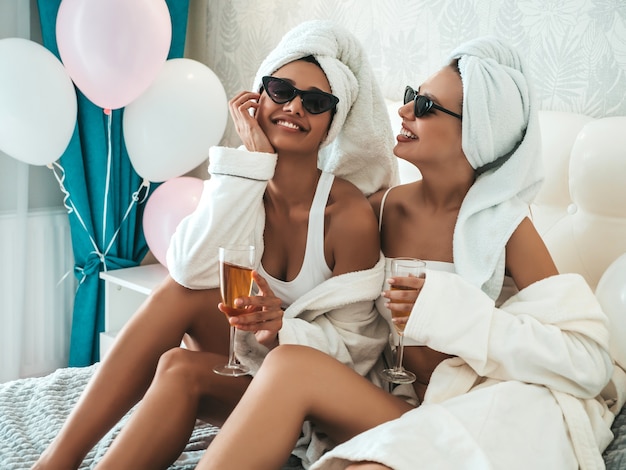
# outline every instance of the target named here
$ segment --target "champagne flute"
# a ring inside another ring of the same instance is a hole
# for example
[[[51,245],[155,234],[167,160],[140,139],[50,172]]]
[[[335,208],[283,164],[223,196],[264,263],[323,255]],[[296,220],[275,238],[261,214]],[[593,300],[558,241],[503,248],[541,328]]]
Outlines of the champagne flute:
[[[255,266],[255,246],[243,245],[241,246],[219,247],[220,283],[220,292],[227,316],[236,316],[246,312],[245,308],[238,308],[233,304],[236,298],[249,296],[252,288],[252,272]],[[234,350],[236,330],[235,326],[230,326],[230,338],[228,364],[214,367],[213,371],[220,375],[236,377],[249,373],[249,368],[239,362],[236,357]]]
[[[399,337],[399,344],[396,353],[396,362],[394,367],[382,370],[380,374],[383,379],[390,382],[399,384],[415,382],[416,378],[415,374],[405,369],[402,364],[403,360],[404,347],[403,340],[405,326],[411,311],[398,311],[391,309],[392,318],[404,318],[405,320],[400,323],[393,322]],[[425,262],[417,259],[400,257],[391,259],[391,274],[392,278],[413,276],[418,277],[423,277],[426,264]],[[390,290],[414,290],[408,287],[392,285]]]

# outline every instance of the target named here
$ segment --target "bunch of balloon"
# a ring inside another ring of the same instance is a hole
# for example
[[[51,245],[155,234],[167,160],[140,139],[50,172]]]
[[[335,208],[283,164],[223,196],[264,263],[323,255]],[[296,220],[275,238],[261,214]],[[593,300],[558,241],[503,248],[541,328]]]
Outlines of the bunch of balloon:
[[[139,98],[154,82],[166,63],[172,40],[172,21],[167,3],[163,0],[61,0],[56,19],[56,39],[60,57],[74,84],[92,103],[102,108],[108,116],[106,137],[107,147],[107,183],[113,179],[111,173],[113,154],[111,138],[112,120],[111,110],[124,108]],[[118,222],[121,227],[130,213],[133,205],[142,203],[149,192],[150,181],[156,180],[137,171],[144,181],[134,194],[122,220]],[[55,172],[63,191],[63,168]],[[119,230],[115,230],[112,240],[105,241],[105,246],[112,247]],[[108,207],[109,189],[104,192],[104,207]],[[103,251],[103,256],[107,256],[108,248]]]
[[[33,165],[46,165],[58,159],[66,149],[76,127],[77,103],[73,84],[92,102],[110,114],[110,110],[124,107],[144,92],[154,80],[166,61],[172,37],[172,25],[168,7],[164,0],[61,0],[56,20],[56,38],[61,62],[45,48],[34,42],[18,38],[0,39],[0,150],[17,159]]]
[[[179,222],[194,210],[199,200],[203,184],[200,179],[182,175],[194,169],[207,160],[210,147],[219,144],[226,127],[228,112],[226,93],[220,81],[213,71],[202,63],[189,59],[172,59],[167,61],[151,86],[140,96],[126,107],[123,118],[123,130],[125,143],[130,160],[136,172],[145,179],[152,182],[163,182],[149,197],[143,214],[143,227],[146,241],[152,253],[161,264],[166,265],[166,250]]]
[[[75,129],[77,116],[77,99],[71,79],[63,65],[53,54],[44,47],[30,40],[19,38],[6,38],[0,40],[0,117],[0,150],[19,161],[34,165],[47,165],[59,158],[67,147]]]

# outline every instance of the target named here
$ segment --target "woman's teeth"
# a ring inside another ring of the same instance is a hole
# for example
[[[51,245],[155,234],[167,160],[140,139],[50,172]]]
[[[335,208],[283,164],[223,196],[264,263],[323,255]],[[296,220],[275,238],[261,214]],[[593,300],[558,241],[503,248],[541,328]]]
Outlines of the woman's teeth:
[[[417,136],[408,130],[403,127],[400,131],[400,135],[412,139],[417,139]]]

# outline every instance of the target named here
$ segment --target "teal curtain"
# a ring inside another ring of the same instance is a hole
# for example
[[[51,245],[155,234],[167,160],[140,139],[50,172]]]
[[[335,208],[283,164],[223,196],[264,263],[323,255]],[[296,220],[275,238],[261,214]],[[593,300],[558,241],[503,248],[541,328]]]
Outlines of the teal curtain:
[[[148,250],[142,228],[142,216],[148,188],[142,185],[142,178],[134,171],[125,148],[122,129],[123,109],[113,110],[110,118],[77,89],[78,108],[77,125],[67,149],[54,169],[65,195],[65,204],[68,210],[75,263],[74,272],[79,282],[74,301],[69,358],[69,366],[87,366],[99,360],[99,334],[104,328],[104,283],[99,277],[100,272],[139,265]],[[183,57],[189,4],[189,0],[166,0],[172,23],[172,40],[168,59]],[[43,45],[60,59],[55,34],[57,13],[61,0],[38,0]]]

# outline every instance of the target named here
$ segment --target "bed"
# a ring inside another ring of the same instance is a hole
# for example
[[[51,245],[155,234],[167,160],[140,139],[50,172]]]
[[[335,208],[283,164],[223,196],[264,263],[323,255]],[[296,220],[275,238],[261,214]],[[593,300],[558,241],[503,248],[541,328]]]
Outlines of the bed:
[[[626,189],[623,184],[626,179],[626,117],[595,119],[580,114],[542,111],[540,117],[543,139],[543,153],[546,170],[546,181],[532,208],[534,220],[561,272],[580,272],[595,290],[603,275],[626,251]],[[98,364],[86,368],[60,369],[44,378],[31,378],[0,384],[0,470],[28,469],[54,436]],[[171,466],[171,470],[192,470],[219,429],[209,424],[198,421],[192,436],[180,458]],[[617,415],[612,427],[615,437],[604,453],[606,468],[610,470],[626,469],[626,408]],[[81,469],[93,468],[132,413],[132,409],[92,450],[84,461]],[[612,333],[626,331],[626,312],[622,305],[605,308],[609,314],[613,326]],[[401,162],[400,169],[403,182],[419,177],[419,172]],[[301,470],[299,460],[292,456],[281,470]],[[398,128],[396,111],[399,103],[388,102],[393,128]],[[617,352],[622,368],[626,365],[626,356]],[[624,344],[624,338],[612,338],[613,345]]]
[[[88,367],[76,369],[63,368],[42,379],[23,379],[0,385],[0,470],[28,470],[38,456],[55,436],[97,365]],[[198,421],[191,437],[184,451],[175,463],[170,466],[168,470],[193,470],[199,461],[205,449],[220,429],[215,426]],[[626,408],[617,417],[613,425],[615,438],[604,453],[607,470],[626,469]],[[112,442],[132,413],[132,409],[88,454],[80,468],[82,470],[92,469]],[[280,470],[304,470],[296,456],[292,456]]]
[[[79,368],[62,368],[45,377],[39,378],[28,378],[0,384],[0,470],[25,470],[30,468],[40,454],[57,433],[90,378],[99,364],[95,364],[89,367]],[[210,424],[198,421],[184,451],[173,465],[169,466],[170,470],[193,470],[207,447],[220,429]],[[88,454],[80,468],[86,470],[94,467],[132,414],[133,408],[123,418]],[[302,468],[298,459],[294,455],[284,466],[282,470],[298,470]]]

